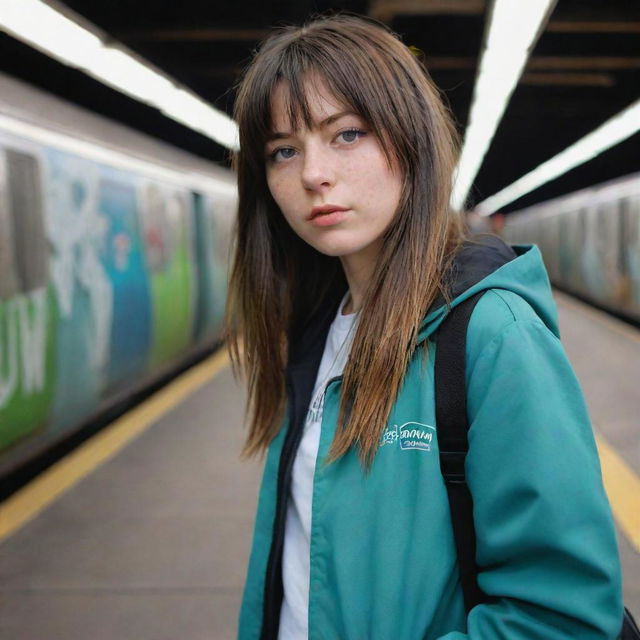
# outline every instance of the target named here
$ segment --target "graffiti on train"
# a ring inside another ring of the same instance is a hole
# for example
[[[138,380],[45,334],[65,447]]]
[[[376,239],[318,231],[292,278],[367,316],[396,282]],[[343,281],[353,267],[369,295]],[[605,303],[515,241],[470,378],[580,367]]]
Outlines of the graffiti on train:
[[[201,298],[212,297],[206,288],[226,275],[209,273],[221,267],[212,252],[215,229],[210,221],[205,222],[206,198],[178,185],[166,184],[152,176],[139,175],[58,150],[27,144],[0,147],[0,451],[30,434],[45,430],[52,435],[90,415],[106,396],[119,392],[126,385],[184,353],[193,342],[196,331],[201,339],[218,332],[222,311]],[[198,265],[208,265],[208,274],[198,273]],[[209,242],[196,243],[196,231]]]

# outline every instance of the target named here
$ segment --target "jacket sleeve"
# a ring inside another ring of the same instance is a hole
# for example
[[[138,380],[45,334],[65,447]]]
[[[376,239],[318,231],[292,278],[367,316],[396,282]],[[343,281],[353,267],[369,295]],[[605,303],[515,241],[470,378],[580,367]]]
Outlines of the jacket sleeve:
[[[479,569],[478,584],[492,602],[478,605],[467,616],[467,633],[451,632],[438,640],[614,640],[620,631],[622,612],[620,568],[614,526],[602,484],[600,468],[592,430],[580,387],[558,338],[539,319],[515,319],[490,340],[468,366],[469,452],[466,463],[467,480],[473,497],[477,543],[476,556]]]

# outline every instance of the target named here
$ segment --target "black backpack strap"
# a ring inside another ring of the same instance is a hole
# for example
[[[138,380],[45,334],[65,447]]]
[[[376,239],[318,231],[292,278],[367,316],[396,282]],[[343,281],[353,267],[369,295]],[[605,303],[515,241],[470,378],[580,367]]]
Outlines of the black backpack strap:
[[[640,640],[640,631],[630,611],[625,606],[623,620],[623,626],[618,640]]]
[[[467,613],[477,604],[487,599],[477,586],[477,568],[475,558],[476,545],[472,498],[466,483],[464,466],[468,445],[467,433],[469,427],[467,413],[465,367],[466,356],[465,352],[467,326],[474,307],[485,291],[481,291],[453,308],[436,332],[435,387],[436,421],[441,470],[447,489],[465,605]]]

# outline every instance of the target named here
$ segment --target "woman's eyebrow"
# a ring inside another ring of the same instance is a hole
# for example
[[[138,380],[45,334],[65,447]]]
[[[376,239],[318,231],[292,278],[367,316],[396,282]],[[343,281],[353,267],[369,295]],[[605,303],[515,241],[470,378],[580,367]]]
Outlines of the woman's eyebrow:
[[[318,123],[313,123],[313,129],[321,129],[348,115],[356,116],[359,115],[349,110],[338,112],[329,116]],[[269,142],[273,140],[281,139],[290,137],[294,134],[287,132],[273,132],[267,137],[266,142]]]

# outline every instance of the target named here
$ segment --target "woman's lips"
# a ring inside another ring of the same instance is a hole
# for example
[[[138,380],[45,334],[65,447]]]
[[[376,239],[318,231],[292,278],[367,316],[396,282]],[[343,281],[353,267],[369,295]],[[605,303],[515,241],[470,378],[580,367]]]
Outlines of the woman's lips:
[[[321,227],[332,226],[338,224],[344,220],[348,211],[347,209],[339,209],[328,212],[315,215],[310,221],[313,225]]]
[[[348,209],[337,205],[327,204],[313,208],[308,220],[317,226],[329,226],[337,224],[343,220]]]
[[[328,203],[326,204],[320,205],[312,208],[311,213],[309,217],[310,220],[319,215],[327,214],[336,211],[346,211],[348,208],[339,205],[335,205]]]

